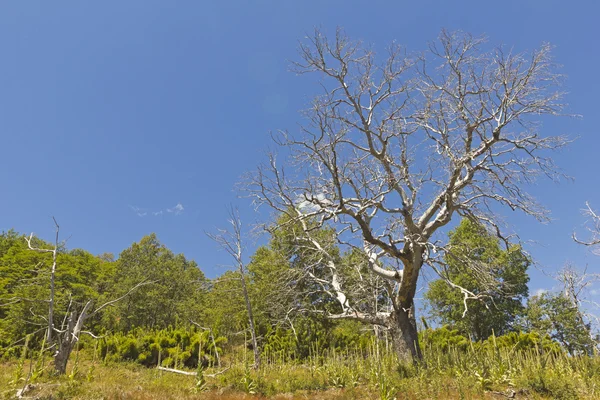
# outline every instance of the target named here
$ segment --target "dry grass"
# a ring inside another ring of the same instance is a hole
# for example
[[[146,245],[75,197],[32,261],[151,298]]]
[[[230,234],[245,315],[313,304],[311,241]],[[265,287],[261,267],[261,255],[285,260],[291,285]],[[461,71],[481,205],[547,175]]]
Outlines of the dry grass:
[[[83,351],[77,363],[71,362],[67,375],[59,378],[51,376],[48,366],[35,383],[36,388],[26,394],[29,398],[44,399],[133,399],[137,400],[202,399],[238,400],[267,398],[278,399],[310,399],[325,400],[348,399],[412,400],[423,399],[506,399],[507,390],[517,391],[515,399],[599,399],[600,377],[600,357],[570,357],[563,355],[543,354],[536,351],[519,352],[509,349],[494,349],[464,352],[452,351],[426,351],[427,367],[398,364],[394,355],[388,352],[373,351],[367,356],[357,353],[334,353],[310,358],[303,364],[265,362],[260,371],[251,371],[243,358],[227,357],[227,364],[233,367],[216,376],[208,375],[217,372],[213,368],[205,371],[206,379],[201,391],[196,389],[197,377],[170,373],[132,363],[94,363]],[[20,369],[18,361],[0,364],[0,398],[9,399],[24,384],[30,370],[30,361],[26,360]],[[10,382],[20,377],[18,388]]]
[[[91,364],[89,361],[82,361],[79,366],[81,373],[75,380],[65,377],[58,379],[47,377],[34,384],[35,388],[27,392],[27,396],[39,399],[79,399],[92,400],[97,399],[166,400],[170,399],[243,400],[266,398],[264,396],[247,394],[228,387],[220,388],[213,387],[204,392],[194,393],[195,378],[146,368],[131,364],[109,365],[95,365],[92,379],[88,381],[85,376]],[[281,394],[271,397],[275,399],[320,399],[324,400],[369,398],[368,394],[358,389],[351,392],[335,389],[317,392],[302,391],[292,394]],[[8,389],[17,363],[5,363],[0,365],[0,391],[4,398],[10,398],[16,390]],[[208,380],[209,386],[215,386],[217,382],[216,378]],[[23,383],[18,386],[23,387]]]
[[[65,377],[58,379],[46,376],[34,384],[35,388],[26,394],[29,398],[43,399],[120,400],[124,399],[139,400],[178,400],[182,399],[233,400],[265,399],[266,396],[243,393],[230,386],[218,387],[224,379],[212,378],[207,379],[209,390],[198,393],[194,392],[195,377],[180,375],[141,367],[134,364],[103,365],[99,364],[94,367],[92,379],[88,381],[86,375],[91,365],[90,361],[80,361],[80,375],[72,379]],[[272,399],[289,400],[311,399],[320,400],[367,399],[380,399],[379,393],[365,385],[345,389],[298,390],[293,393],[276,394],[268,397]],[[15,390],[8,390],[16,366],[15,362],[0,364],[0,393],[7,399],[14,395]],[[445,391],[443,399],[498,399],[498,397],[490,393],[481,394],[473,393],[463,397],[455,390]],[[416,390],[397,394],[397,399],[441,398],[439,397],[423,397],[419,387],[420,395]],[[304,368],[298,367],[293,373],[299,374],[299,370]],[[24,367],[27,375],[28,362]]]

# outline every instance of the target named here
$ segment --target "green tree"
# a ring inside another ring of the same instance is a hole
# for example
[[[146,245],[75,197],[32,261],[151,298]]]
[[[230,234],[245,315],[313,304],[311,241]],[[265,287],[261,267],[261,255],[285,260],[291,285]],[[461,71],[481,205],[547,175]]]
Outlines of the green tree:
[[[107,326],[127,331],[135,327],[156,328],[164,328],[182,323],[187,324],[190,319],[197,320],[201,319],[206,291],[206,278],[195,262],[187,260],[181,253],[177,255],[160,243],[155,234],[142,237],[141,241],[124,250],[115,263],[115,272],[110,297],[117,298],[128,292],[130,288],[143,281],[154,282],[135,292],[106,312],[105,319]]]
[[[448,324],[465,335],[470,335],[476,340],[484,340],[492,334],[501,335],[514,329],[517,319],[524,311],[523,301],[528,295],[528,276],[527,271],[530,261],[519,246],[512,245],[507,249],[502,249],[498,238],[488,233],[484,227],[464,218],[458,227],[450,233],[449,251],[445,259],[446,264],[442,272],[443,278],[430,282],[425,297],[431,310],[432,316],[444,324]],[[479,300],[467,300],[467,312],[465,313],[465,293],[456,287],[448,285],[448,281],[467,290]]]
[[[538,332],[542,335],[548,335],[562,345],[571,355],[582,354],[592,354],[598,340],[592,337],[591,328],[591,324],[585,321],[581,312],[577,306],[563,293],[551,293],[547,292],[534,296],[529,299],[526,311],[526,329],[534,332]]]
[[[52,263],[52,254],[32,251],[28,249],[24,236],[13,231],[0,235],[0,335],[4,340],[11,341],[21,339],[27,334],[39,331],[47,323],[50,275],[50,267]],[[59,327],[69,307],[77,308],[89,300],[95,301],[104,295],[108,289],[108,282],[112,280],[113,264],[102,260],[86,251],[79,249],[69,251],[60,247],[57,257],[54,324]],[[34,237],[31,244],[39,248],[52,248],[52,245]],[[93,327],[100,321],[94,318],[87,326]]]
[[[328,266],[319,251],[305,244],[300,233],[303,227],[284,213],[279,218],[268,245],[258,248],[248,267],[250,280],[251,296],[260,335],[270,351],[287,349],[289,357],[307,357],[311,349],[340,348],[355,347],[368,341],[369,335],[365,335],[365,327],[357,321],[331,319],[342,312],[340,305],[327,292],[333,290],[329,284],[333,273],[350,289],[345,293],[361,312],[385,308],[387,300],[381,281],[367,273],[366,255],[358,249],[352,249],[342,254],[332,230],[315,226],[314,235],[339,265],[335,272]]]
[[[223,274],[209,283],[209,290],[206,297],[205,319],[206,325],[219,334],[227,337],[228,341],[232,343],[239,343],[243,336],[238,334],[244,331],[248,326],[248,320],[247,311],[245,307],[240,278],[238,271],[227,271]]]
[[[252,257],[248,267],[250,282],[250,295],[255,313],[256,325],[263,335],[268,326],[284,323],[289,311],[294,305],[295,294],[292,285],[284,278],[289,275],[290,267],[289,262],[285,258],[283,254],[267,246],[261,246]]]

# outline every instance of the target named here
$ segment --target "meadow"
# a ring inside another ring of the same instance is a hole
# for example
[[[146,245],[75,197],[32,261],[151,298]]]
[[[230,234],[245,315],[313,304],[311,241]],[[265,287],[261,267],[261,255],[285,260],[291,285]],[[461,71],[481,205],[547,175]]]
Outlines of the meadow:
[[[600,359],[596,356],[570,356],[561,351],[549,351],[542,348],[522,348],[497,345],[475,346],[423,347],[426,364],[398,364],[396,355],[383,343],[373,342],[366,352],[355,351],[315,353],[301,362],[285,361],[280,354],[264,354],[262,367],[256,370],[251,368],[251,352],[239,347],[223,356],[221,367],[177,368],[191,375],[170,372],[132,362],[116,362],[101,358],[91,346],[81,350],[72,358],[66,375],[61,377],[52,375],[48,360],[32,351],[32,356],[0,364],[0,377],[1,397],[7,399],[18,398],[18,390],[27,387],[21,398],[40,399],[251,399],[263,398],[284,399],[496,399],[506,398],[527,399],[593,399],[599,397],[600,373]]]

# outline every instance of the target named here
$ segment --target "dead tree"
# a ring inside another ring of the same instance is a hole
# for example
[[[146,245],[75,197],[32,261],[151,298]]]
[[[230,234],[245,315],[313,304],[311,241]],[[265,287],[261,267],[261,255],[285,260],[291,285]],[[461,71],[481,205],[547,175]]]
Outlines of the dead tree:
[[[437,42],[430,44],[426,52],[411,57],[398,45],[392,43],[381,63],[372,48],[349,40],[340,29],[332,41],[318,31],[300,46],[300,61],[294,64],[297,73],[315,73],[319,75],[322,92],[305,112],[306,122],[297,135],[285,131],[273,136],[276,144],[284,148],[286,160],[280,164],[274,154],[248,178],[248,190],[257,206],[266,205],[303,227],[297,238],[304,246],[321,255],[317,276],[314,265],[306,266],[306,274],[338,303],[339,312],[330,318],[350,318],[385,327],[389,331],[399,357],[404,360],[421,358],[415,319],[414,299],[423,266],[441,261],[447,247],[441,230],[456,216],[471,218],[502,236],[497,210],[499,205],[546,222],[548,213],[524,190],[540,174],[557,180],[560,176],[547,152],[565,146],[569,141],[566,137],[541,135],[539,117],[562,114],[560,75],[554,72],[548,44],[530,54],[513,54],[500,48],[486,52],[484,40],[462,33],[442,32]],[[366,255],[369,274],[384,280],[391,307],[385,310],[365,310],[353,304],[341,265],[315,234],[315,226],[332,228],[339,246],[358,249]],[[460,290],[466,301],[481,297],[459,286],[442,273],[451,290]]]
[[[219,230],[218,234],[206,233],[212,239],[234,259],[236,268],[239,272],[243,295],[247,312],[254,356],[254,363],[253,368],[258,369],[260,366],[260,350],[258,344],[257,336],[253,314],[252,307],[249,296],[246,279],[246,269],[243,262],[242,225],[238,211],[232,208],[229,212],[229,222],[231,226],[231,230]]]
[[[93,300],[88,300],[80,311],[76,310],[70,311],[74,303],[71,301],[67,310],[60,329],[56,328],[54,321],[55,307],[55,279],[57,267],[57,257],[59,246],[59,226],[55,218],[53,217],[56,228],[55,244],[54,249],[42,249],[33,246],[32,242],[34,238],[33,232],[29,237],[25,239],[30,250],[41,252],[53,253],[53,261],[51,269],[50,282],[50,297],[48,303],[48,326],[46,336],[46,340],[50,344],[56,334],[57,347],[54,356],[54,368],[57,374],[64,374],[66,371],[68,360],[75,345],[78,341],[83,329],[85,323],[87,319],[95,315],[105,308],[112,305],[125,298],[135,290],[140,287],[154,282],[147,281],[141,282],[133,287],[124,295],[118,298],[105,303],[93,310]],[[92,334],[89,331],[84,333]]]
[[[107,302],[93,310],[93,300],[88,300],[79,312],[76,310],[70,311],[71,305],[70,305],[60,330],[55,328],[58,338],[58,347],[54,356],[54,368],[57,374],[61,375],[66,373],[67,364],[72,351],[79,340],[81,334],[85,333],[94,336],[91,332],[83,331],[84,326],[87,319],[95,315],[105,308],[114,304],[125,298],[140,287],[146,285],[156,283],[149,281],[145,281],[139,283],[130,289],[127,293],[120,297]]]
[[[55,282],[56,269],[57,263],[57,257],[59,245],[59,234],[60,228],[55,218],[52,216],[56,229],[55,242],[54,249],[43,249],[32,246],[33,233],[32,232],[28,238],[25,238],[29,249],[33,251],[45,253],[52,253],[52,262],[50,278],[50,294],[48,302],[49,303],[48,312],[48,325],[46,335],[46,341],[49,345],[52,343],[54,327]]]

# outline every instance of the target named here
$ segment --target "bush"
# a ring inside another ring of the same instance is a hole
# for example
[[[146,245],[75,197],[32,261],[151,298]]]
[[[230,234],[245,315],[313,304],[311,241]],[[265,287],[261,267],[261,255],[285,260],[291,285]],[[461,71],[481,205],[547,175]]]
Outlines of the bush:
[[[483,343],[484,347],[509,348],[516,350],[534,350],[538,349],[545,352],[561,353],[561,346],[547,335],[543,336],[536,332],[511,332],[504,335],[497,337],[492,336]]]
[[[216,364],[216,352],[223,352],[219,346],[226,342],[225,337],[215,337],[214,344],[209,331],[199,331],[195,329],[185,328],[173,329],[168,329],[151,331],[135,330],[127,334],[115,334],[102,339],[99,347],[100,357],[106,361],[132,361],[145,366],[155,366],[159,364],[168,367],[182,367],[197,368],[199,360],[203,366]]]
[[[281,362],[302,361],[319,354],[324,354],[331,351],[357,351],[365,353],[372,342],[373,336],[372,331],[365,331],[364,325],[354,321],[340,321],[332,327],[323,328],[322,323],[310,318],[305,318],[297,320],[294,326],[295,332],[290,329],[285,329],[281,327],[272,328],[267,331],[262,346],[262,351],[265,359],[269,362]]]
[[[470,340],[459,333],[459,330],[453,330],[444,325],[442,328],[434,329],[427,329],[421,332],[419,339],[423,347],[439,351],[446,352],[451,348],[463,351],[467,350],[470,344]]]

